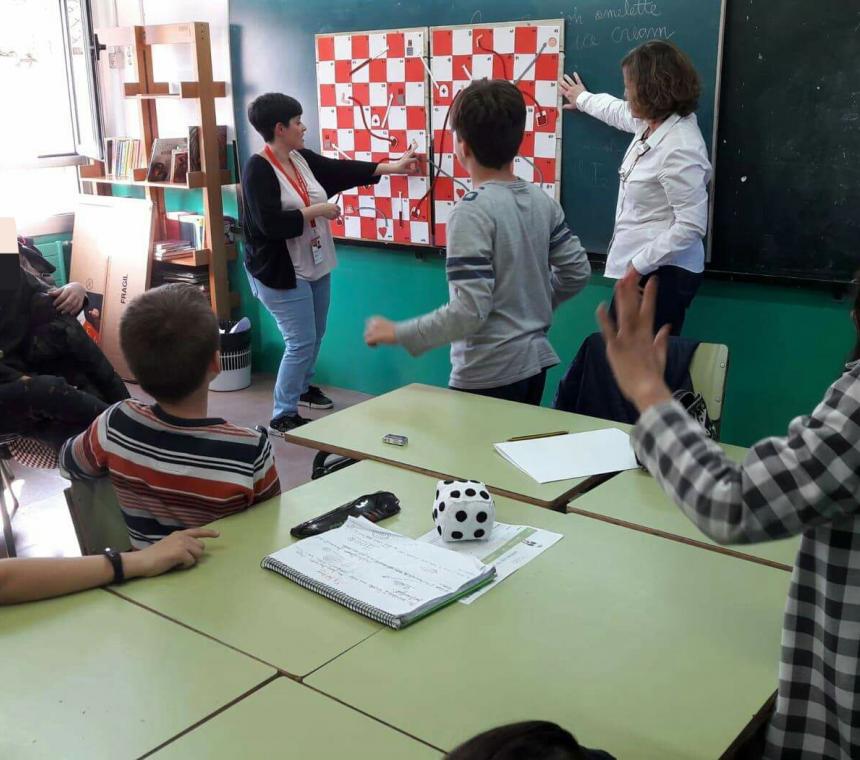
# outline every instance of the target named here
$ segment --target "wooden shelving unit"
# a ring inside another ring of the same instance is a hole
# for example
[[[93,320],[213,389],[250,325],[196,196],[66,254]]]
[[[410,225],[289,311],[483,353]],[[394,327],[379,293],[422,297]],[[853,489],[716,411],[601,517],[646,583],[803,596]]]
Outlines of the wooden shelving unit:
[[[226,83],[213,81],[209,24],[201,22],[189,23],[98,29],[99,42],[109,46],[124,46],[132,48],[137,81],[124,83],[124,97],[137,102],[139,115],[139,135],[147,162],[151,154],[153,142],[159,136],[157,102],[162,99],[192,99],[198,102],[201,171],[189,172],[186,183],[147,182],[145,168],[135,169],[131,179],[120,179],[106,176],[103,162],[94,162],[79,168],[80,180],[96,194],[111,194],[113,185],[141,187],[156,209],[155,239],[164,239],[166,227],[165,189],[200,189],[203,193],[203,213],[205,217],[205,248],[171,262],[192,266],[208,264],[211,306],[220,319],[229,319],[231,308],[238,304],[238,294],[229,292],[227,260],[236,258],[236,248],[225,243],[222,198],[222,186],[233,182],[230,172],[220,170],[215,111],[215,98],[226,96]],[[196,71],[196,81],[182,81],[173,93],[169,83],[154,81],[151,45],[191,45]]]

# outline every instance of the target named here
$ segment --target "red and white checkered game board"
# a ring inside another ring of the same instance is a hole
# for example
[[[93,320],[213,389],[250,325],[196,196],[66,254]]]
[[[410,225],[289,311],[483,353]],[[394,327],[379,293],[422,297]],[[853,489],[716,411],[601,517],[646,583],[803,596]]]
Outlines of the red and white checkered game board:
[[[561,95],[557,84],[563,72],[564,60],[563,20],[529,21],[472,26],[431,27],[431,120],[433,136],[434,160],[442,171],[433,184],[434,212],[434,244],[445,246],[447,220],[456,201],[471,189],[470,179],[454,155],[450,124],[446,120],[453,98],[475,78],[504,79],[515,82],[525,97],[527,109],[526,132],[513,168],[517,176],[540,185],[551,196],[558,199],[560,191],[561,161]]]
[[[332,234],[341,238],[425,245],[432,245],[429,191],[428,78],[427,73],[428,29],[413,29],[316,35],[316,58],[322,154],[329,157],[381,162],[396,160],[411,146],[422,158],[423,175],[414,176],[383,176],[378,184],[345,192],[337,201],[342,210],[342,220],[332,223]]]

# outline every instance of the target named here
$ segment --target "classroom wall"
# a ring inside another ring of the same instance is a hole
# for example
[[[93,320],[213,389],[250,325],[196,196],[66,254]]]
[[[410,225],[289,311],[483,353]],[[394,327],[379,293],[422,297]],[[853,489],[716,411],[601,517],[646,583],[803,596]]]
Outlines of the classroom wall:
[[[766,435],[783,433],[791,417],[809,412],[838,373],[854,338],[846,302],[838,302],[827,292],[746,283],[706,280],[688,315],[684,334],[704,341],[726,343],[730,349],[730,365],[722,437],[725,442],[748,445]],[[411,252],[338,245],[340,264],[333,277],[333,291],[328,333],[322,347],[316,380],[322,383],[378,395],[412,381],[446,386],[449,367],[447,349],[437,349],[415,360],[399,347],[368,349],[361,339],[365,318],[377,313],[399,320],[436,307],[448,297],[443,263],[440,258],[417,259]],[[595,329],[594,312],[599,302],[610,299],[612,282],[596,274],[585,291],[559,309],[550,336],[563,364],[550,372],[543,404],[550,405],[559,380],[583,338]],[[283,344],[272,318],[251,295],[241,269],[232,283],[242,294],[241,312],[255,324],[253,351],[256,371],[276,372]]]

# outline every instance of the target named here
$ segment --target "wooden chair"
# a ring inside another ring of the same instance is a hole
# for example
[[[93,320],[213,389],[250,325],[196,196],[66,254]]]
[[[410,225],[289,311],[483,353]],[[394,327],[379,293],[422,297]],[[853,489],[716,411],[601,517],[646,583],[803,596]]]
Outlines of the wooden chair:
[[[729,350],[727,346],[722,344],[700,343],[693,356],[689,369],[694,391],[701,394],[705,401],[709,415],[719,433],[724,403],[726,380],[729,363]]]
[[[82,554],[87,555],[99,554],[107,547],[120,551],[128,551],[131,547],[128,531],[112,484],[109,478],[104,477],[91,480],[72,481],[71,486],[65,490],[66,500]]]

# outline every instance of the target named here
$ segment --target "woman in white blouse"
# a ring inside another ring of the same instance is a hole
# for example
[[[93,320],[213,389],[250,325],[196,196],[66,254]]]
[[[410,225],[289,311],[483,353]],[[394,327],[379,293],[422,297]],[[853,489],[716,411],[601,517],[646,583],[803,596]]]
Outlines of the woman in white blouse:
[[[698,75],[689,58],[672,43],[652,40],[634,49],[621,61],[626,100],[588,92],[578,75],[565,76],[560,88],[568,102],[564,109],[582,111],[615,128],[635,134],[619,168],[620,183],[613,236],[609,246],[605,276],[618,279],[632,268],[640,275],[641,285],[655,274],[660,282],[655,318],[655,330],[668,323],[674,335],[679,335],[689,306],[701,282],[704,265],[703,238],[707,230],[708,210],[707,186],[712,171],[706,148],[695,114],[700,89]]]

